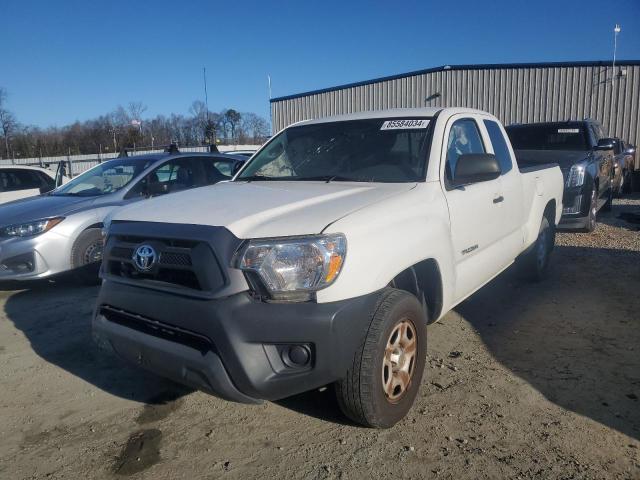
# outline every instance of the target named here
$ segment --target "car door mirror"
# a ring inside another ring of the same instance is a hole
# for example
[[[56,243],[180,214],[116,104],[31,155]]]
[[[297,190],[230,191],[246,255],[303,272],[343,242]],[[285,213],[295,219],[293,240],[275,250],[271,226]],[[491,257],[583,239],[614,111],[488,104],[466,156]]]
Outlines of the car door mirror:
[[[453,185],[457,187],[475,183],[493,180],[497,178],[501,175],[501,169],[498,161],[494,154],[464,154],[459,156],[455,167]]]
[[[597,145],[595,149],[598,150],[610,150],[614,149],[615,144],[615,140],[612,138],[601,138],[603,139],[599,139]]]

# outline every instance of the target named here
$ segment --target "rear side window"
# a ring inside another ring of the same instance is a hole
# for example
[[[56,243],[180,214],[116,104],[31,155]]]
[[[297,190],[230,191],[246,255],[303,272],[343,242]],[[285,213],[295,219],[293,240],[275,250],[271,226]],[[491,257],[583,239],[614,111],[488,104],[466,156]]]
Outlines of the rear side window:
[[[500,165],[502,174],[503,175],[510,171],[512,168],[513,163],[509,149],[499,125],[494,121],[484,120],[484,123],[490,138],[494,151],[494,153]]]
[[[589,135],[583,122],[563,122],[561,123],[554,123],[531,125],[520,125],[507,127],[507,131],[513,148],[517,150],[550,150],[573,151],[582,151],[589,150]]]
[[[34,172],[37,174],[41,181],[43,187],[44,187],[45,191],[50,191],[54,189],[55,187],[55,181],[53,178],[46,174],[42,172]]]
[[[10,169],[0,171],[0,189],[4,191],[14,191],[32,189],[38,189],[43,186],[42,182],[36,172],[30,170]]]

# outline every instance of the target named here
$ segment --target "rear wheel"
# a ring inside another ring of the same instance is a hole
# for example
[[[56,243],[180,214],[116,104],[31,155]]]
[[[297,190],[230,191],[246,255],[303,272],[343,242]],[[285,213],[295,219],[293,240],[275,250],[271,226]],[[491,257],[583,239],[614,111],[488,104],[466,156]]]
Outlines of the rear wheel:
[[[526,253],[521,262],[521,271],[524,277],[529,280],[536,281],[542,280],[546,277],[551,253],[555,244],[555,229],[549,222],[548,218],[545,215],[542,219],[537,239],[530,251]]]
[[[416,297],[404,291],[387,287],[383,293],[362,344],[355,353],[353,363],[344,379],[336,383],[335,390],[340,407],[346,416],[358,423],[368,427],[389,428],[405,417],[412,406],[419,390],[425,365],[427,336],[425,315],[419,302]]]
[[[95,285],[99,283],[99,269],[102,258],[104,244],[101,229],[97,228],[89,228],[80,234],[73,245],[71,256],[71,261],[74,275],[76,276],[77,280],[86,285]]]

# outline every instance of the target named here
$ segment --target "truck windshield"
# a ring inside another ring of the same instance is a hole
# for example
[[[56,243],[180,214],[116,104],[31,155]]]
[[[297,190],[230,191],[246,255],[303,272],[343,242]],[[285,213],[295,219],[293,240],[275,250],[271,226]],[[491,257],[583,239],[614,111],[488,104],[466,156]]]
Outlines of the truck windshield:
[[[510,140],[514,149],[521,150],[554,150],[577,151],[589,150],[587,137],[587,133],[582,123],[555,123],[536,125],[524,125],[510,126],[506,128]]]
[[[288,128],[275,137],[265,148],[254,156],[235,181],[253,180],[258,181],[309,181],[313,180],[371,182],[412,182],[424,180],[431,125],[430,118],[386,118],[331,122],[296,126]]]
[[[97,166],[80,175],[51,193],[53,195],[96,196],[112,193],[122,188],[147,167],[153,161],[130,158],[125,158],[108,161]]]

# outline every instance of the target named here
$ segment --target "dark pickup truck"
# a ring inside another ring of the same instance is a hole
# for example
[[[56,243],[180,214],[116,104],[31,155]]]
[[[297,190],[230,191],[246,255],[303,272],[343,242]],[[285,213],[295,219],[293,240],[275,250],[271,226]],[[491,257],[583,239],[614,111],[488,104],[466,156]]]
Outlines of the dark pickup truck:
[[[588,232],[595,230],[597,211],[610,209],[613,195],[613,162],[614,140],[603,135],[600,123],[594,120],[587,119],[582,121],[569,121],[511,125],[506,128],[520,166],[532,166],[550,163],[558,163],[564,176],[563,214],[558,228],[572,229]]]

